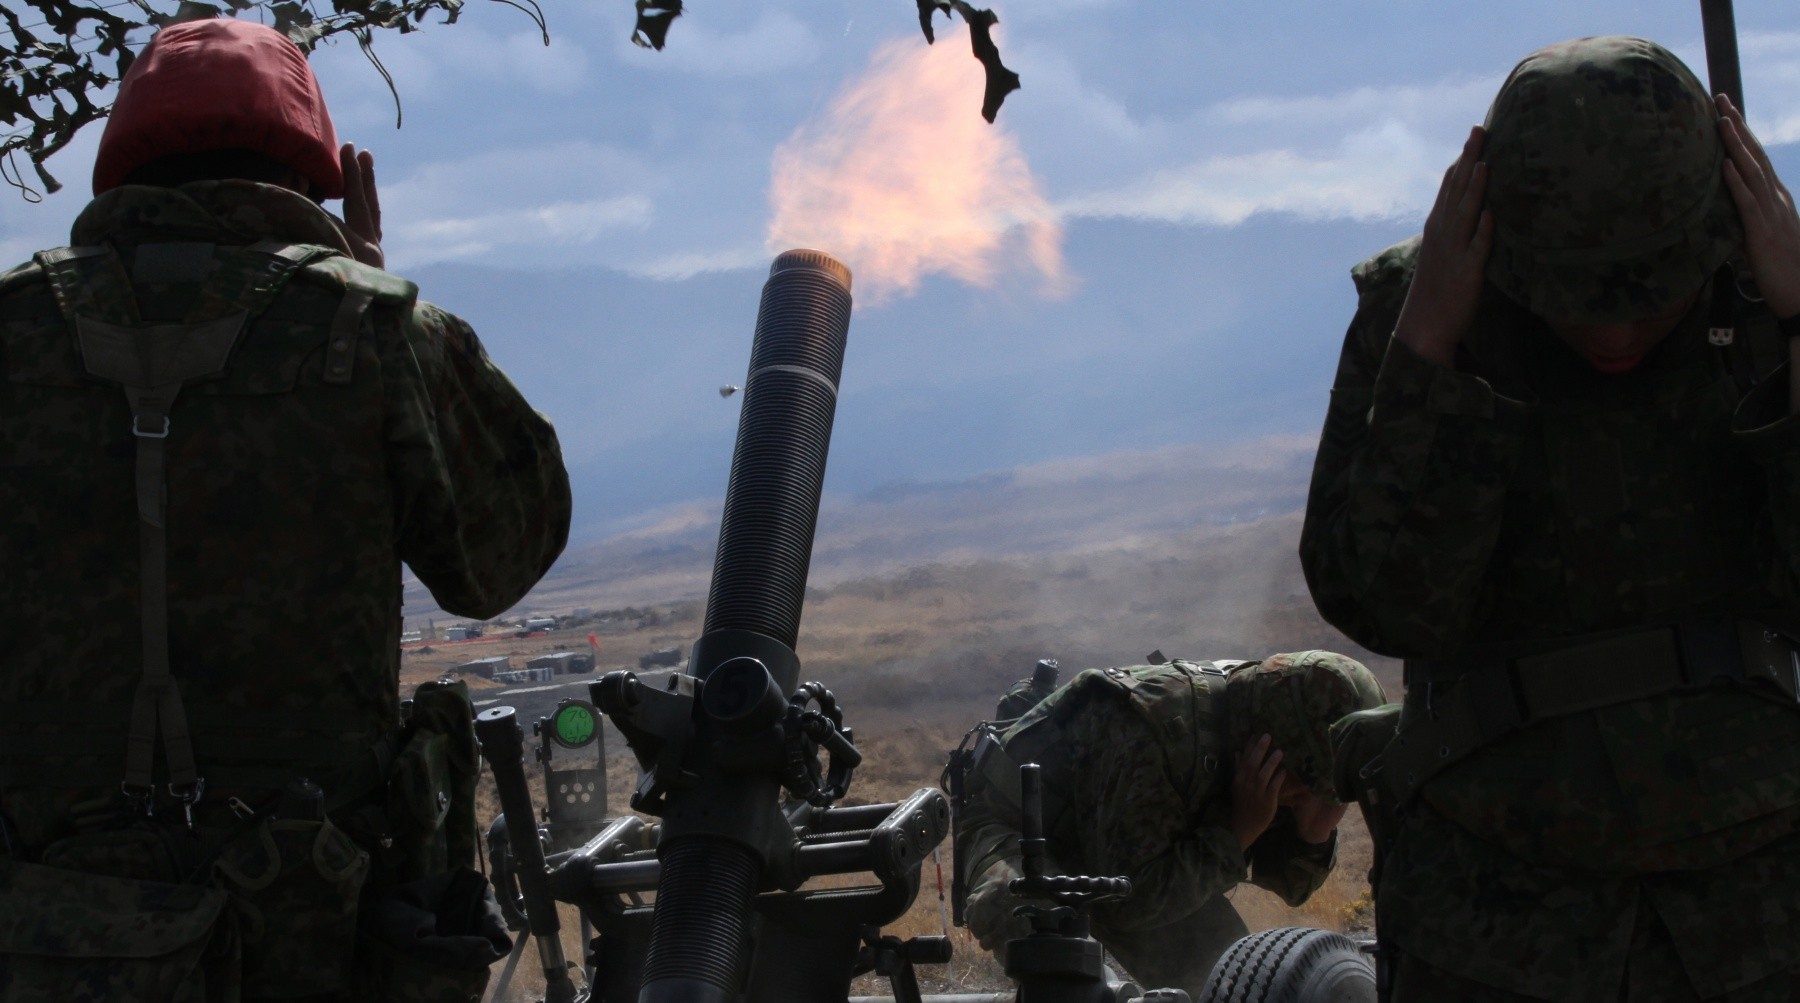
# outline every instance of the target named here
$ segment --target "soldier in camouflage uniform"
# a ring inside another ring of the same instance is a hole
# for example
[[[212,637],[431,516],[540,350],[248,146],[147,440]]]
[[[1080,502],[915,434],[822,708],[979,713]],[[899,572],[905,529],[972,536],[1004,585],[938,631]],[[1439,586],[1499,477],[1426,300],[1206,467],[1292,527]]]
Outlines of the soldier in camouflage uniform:
[[[1357,753],[1336,765],[1380,833],[1375,902],[1394,1001],[1792,1001],[1800,978],[1800,716],[1795,707],[1800,556],[1800,436],[1790,357],[1800,326],[1800,219],[1766,156],[1726,98],[1713,99],[1673,54],[1643,39],[1607,36],[1553,45],[1521,61],[1446,177],[1423,234],[1354,268],[1361,304],[1348,332],[1314,471],[1300,555],[1323,616],[1370,649],[1407,659],[1405,708],[1376,742],[1339,735]],[[1738,296],[1752,279],[1765,303]]]
[[[44,252],[0,277],[0,606],[8,610],[0,703],[0,999],[26,1000],[475,999],[506,936],[483,907],[493,900],[474,864],[474,739],[462,684],[421,687],[403,728],[397,688],[402,561],[449,611],[481,620],[502,613],[539,579],[565,544],[571,497],[555,434],[488,358],[467,323],[416,298],[415,286],[382,270],[371,160],[339,145],[303,55],[273,29],[228,19],[176,24],[157,35],[124,79],[97,158],[94,199],[74,221],[72,247]],[[346,196],[346,225],[314,200]]]
[[[1041,659],[1035,664],[1032,676],[1017,681],[1002,697],[996,707],[994,721],[1011,721],[1020,718],[1039,702],[1046,698],[1056,689],[1059,675],[1059,665],[1055,659]]]
[[[1332,793],[1327,728],[1342,716],[1381,704],[1381,689],[1365,666],[1341,654],[1313,651],[1275,655],[1261,662],[1176,662],[1082,672],[1005,731],[1001,749],[982,756],[969,781],[969,802],[960,821],[959,864],[968,883],[967,923],[984,947],[1000,956],[1008,940],[1030,933],[1029,923],[1011,913],[1020,903],[1006,888],[1020,873],[1017,765],[1040,764],[1049,873],[1128,877],[1134,886],[1129,898],[1099,905],[1092,913],[1093,933],[1143,986],[1184,988],[1197,999],[1216,959],[1248,930],[1225,895],[1245,879],[1298,906],[1321,885],[1335,862],[1335,828],[1344,811]]]

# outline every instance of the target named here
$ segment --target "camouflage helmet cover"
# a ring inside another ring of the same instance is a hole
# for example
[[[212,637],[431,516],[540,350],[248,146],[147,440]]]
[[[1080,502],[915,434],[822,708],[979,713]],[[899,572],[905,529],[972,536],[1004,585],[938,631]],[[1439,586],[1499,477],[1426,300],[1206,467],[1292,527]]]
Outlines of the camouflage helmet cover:
[[[1267,733],[1283,755],[1282,766],[1315,794],[1334,803],[1338,800],[1333,778],[1330,727],[1346,715],[1382,705],[1386,699],[1374,675],[1359,661],[1338,653],[1316,650],[1275,655],[1233,672],[1227,684],[1229,711],[1226,735],[1233,755],[1243,749],[1253,735]]]
[[[1485,157],[1489,173],[1486,200],[1495,217],[1495,240],[1486,271],[1489,280],[1537,316],[1582,323],[1625,321],[1660,315],[1700,288],[1742,241],[1741,222],[1722,176],[1723,145],[1717,130],[1717,112],[1705,87],[1677,57],[1652,41],[1628,36],[1605,36],[1562,42],[1531,53],[1512,71],[1488,112]]]

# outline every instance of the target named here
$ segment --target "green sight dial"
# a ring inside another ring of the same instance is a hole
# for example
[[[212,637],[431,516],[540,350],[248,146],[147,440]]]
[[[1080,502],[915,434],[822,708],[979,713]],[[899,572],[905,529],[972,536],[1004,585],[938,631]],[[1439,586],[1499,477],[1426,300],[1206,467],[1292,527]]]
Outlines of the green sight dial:
[[[597,709],[586,701],[572,700],[565,703],[556,710],[550,721],[550,733],[553,740],[564,748],[575,749],[591,743],[597,737],[599,725]]]

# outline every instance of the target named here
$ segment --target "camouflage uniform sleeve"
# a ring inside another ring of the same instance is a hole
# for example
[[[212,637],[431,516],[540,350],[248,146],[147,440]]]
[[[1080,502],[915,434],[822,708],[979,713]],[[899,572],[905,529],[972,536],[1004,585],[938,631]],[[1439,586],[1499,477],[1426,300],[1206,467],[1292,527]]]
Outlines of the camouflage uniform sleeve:
[[[1249,882],[1277,894],[1290,906],[1299,906],[1324,884],[1336,862],[1337,837],[1336,832],[1325,844],[1309,844],[1299,837],[1291,810],[1282,809],[1273,824],[1249,849]]]
[[[517,602],[542,576],[565,545],[571,513],[570,489],[556,436],[548,420],[533,410],[487,354],[467,322],[423,302],[414,308],[397,343],[384,346],[383,377],[387,403],[387,435],[401,556],[446,611],[480,620],[496,616]]]
[[[1500,530],[1507,482],[1520,450],[1523,406],[1497,395],[1484,379],[1431,363],[1390,337],[1410,280],[1415,247],[1409,241],[1357,267],[1360,304],[1345,341],[1314,466],[1299,552],[1311,593],[1323,617],[1370,650],[1399,657],[1432,656],[1454,649],[1465,635],[1480,604],[1484,574]]]
[[[1776,580],[1770,583],[1775,594],[1800,600],[1800,415],[1790,414],[1789,386],[1790,366],[1785,362],[1763,379],[1742,401],[1734,419],[1734,435],[1741,447],[1764,470],[1769,492],[1768,525],[1782,560],[1774,561]]]
[[[1140,716],[1122,700],[1096,701],[1072,722],[1069,737],[1075,762],[1085,764],[1073,777],[1069,811],[1077,815],[1075,826],[1084,873],[1099,876],[1126,876],[1134,888],[1128,900],[1100,905],[1094,915],[1110,929],[1121,933],[1163,926],[1183,919],[1210,899],[1231,889],[1247,875],[1244,855],[1229,828],[1212,820],[1197,825],[1205,806],[1192,805],[1172,780],[1165,746]]]

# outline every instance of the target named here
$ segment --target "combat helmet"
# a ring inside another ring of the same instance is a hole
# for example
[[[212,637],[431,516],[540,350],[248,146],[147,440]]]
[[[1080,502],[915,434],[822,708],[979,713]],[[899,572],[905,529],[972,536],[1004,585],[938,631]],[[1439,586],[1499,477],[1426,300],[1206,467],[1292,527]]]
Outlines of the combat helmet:
[[[95,196],[121,185],[133,171],[166,156],[229,150],[249,150],[292,168],[308,179],[317,198],[342,198],[343,180],[336,136],[320,87],[303,53],[286,36],[268,26],[233,18],[214,18],[172,24],[155,34],[124,76],[97,151],[93,182]]]
[[[1627,321],[1660,315],[1700,288],[1742,241],[1741,221],[1721,173],[1725,149],[1718,133],[1716,108],[1705,87],[1677,57],[1652,41],[1628,36],[1604,36],[1562,42],[1531,53],[1511,72],[1491,107],[1486,120],[1487,206],[1494,213],[1495,232],[1487,279],[1538,316],[1580,323]]]
[[[1254,735],[1267,733],[1283,754],[1282,767],[1322,798],[1334,803],[1338,802],[1332,768],[1331,724],[1352,713],[1383,705],[1385,694],[1369,669],[1353,658],[1329,651],[1315,650],[1275,655],[1232,672],[1227,684],[1229,706],[1225,732],[1230,751],[1237,754]]]

